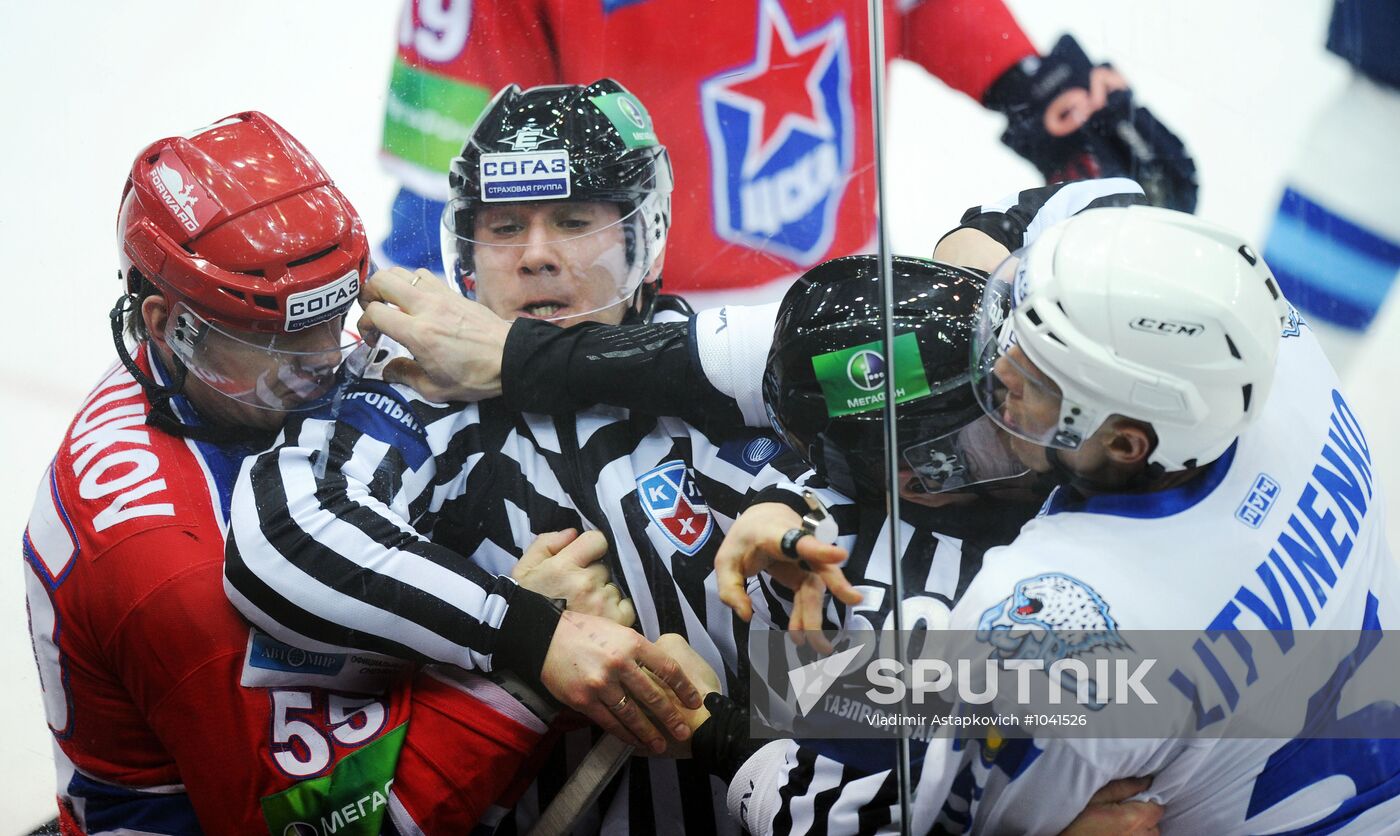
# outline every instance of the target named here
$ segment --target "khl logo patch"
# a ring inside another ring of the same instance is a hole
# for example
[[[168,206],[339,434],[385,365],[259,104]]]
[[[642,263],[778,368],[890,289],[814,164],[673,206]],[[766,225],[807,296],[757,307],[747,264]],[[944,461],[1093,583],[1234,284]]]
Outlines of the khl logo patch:
[[[683,461],[675,460],[664,463],[637,478],[637,485],[642,507],[679,550],[688,556],[693,556],[705,545],[714,528],[713,517],[689,469]]]
[[[715,228],[721,237],[744,246],[779,254],[804,267],[824,256],[835,235],[836,214],[852,165],[854,149],[850,51],[843,19],[839,16],[799,38],[777,0],[763,0],[760,6],[755,57],[751,64],[727,69],[701,83],[701,96],[713,181]]]

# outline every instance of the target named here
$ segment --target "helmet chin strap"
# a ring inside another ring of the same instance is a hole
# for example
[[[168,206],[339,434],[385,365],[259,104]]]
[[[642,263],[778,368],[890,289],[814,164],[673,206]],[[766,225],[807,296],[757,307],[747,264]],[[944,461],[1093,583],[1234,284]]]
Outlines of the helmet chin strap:
[[[216,424],[191,425],[180,420],[172,404],[173,398],[182,395],[188,368],[179,357],[173,355],[173,382],[167,385],[160,383],[141,369],[126,347],[123,331],[126,316],[135,309],[135,297],[124,293],[114,305],[109,314],[115,350],[122,364],[146,393],[151,405],[146,420],[147,425],[174,436],[219,444],[245,443],[261,445],[270,439],[272,432],[230,427]]]

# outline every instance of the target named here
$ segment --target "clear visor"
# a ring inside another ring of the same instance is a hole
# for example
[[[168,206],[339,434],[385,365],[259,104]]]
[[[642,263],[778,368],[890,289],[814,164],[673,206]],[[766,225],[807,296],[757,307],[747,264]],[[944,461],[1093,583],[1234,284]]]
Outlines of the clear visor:
[[[649,273],[665,231],[653,229],[640,207],[624,214],[619,204],[599,201],[542,201],[519,203],[491,203],[458,198],[449,203],[442,217],[441,236],[445,273],[467,297],[475,299],[506,319],[528,317],[567,324],[588,319],[609,320],[602,313],[616,308],[620,313],[632,300]]]
[[[905,448],[902,453],[905,462],[919,479],[927,493],[933,494],[966,490],[974,486],[1016,478],[1030,472],[1009,447],[1009,437],[986,415],[954,431],[931,440],[918,442]]]
[[[344,331],[344,314],[292,333],[265,334],[231,330],[208,321],[182,303],[176,305],[169,319],[165,338],[170,347],[195,377],[223,395],[256,408],[279,411],[300,411],[316,408],[327,401],[336,388],[342,363],[362,344],[357,336]]]
[[[988,417],[1004,430],[1041,446],[1076,450],[1097,427],[1099,417],[1083,405],[1065,397],[1062,389],[1033,363],[1019,344],[1011,314],[1019,302],[1016,290],[1024,261],[1018,253],[1005,260],[991,276],[985,288],[972,345],[972,384],[979,404]],[[1028,321],[1038,324],[1036,317],[1027,316]]]

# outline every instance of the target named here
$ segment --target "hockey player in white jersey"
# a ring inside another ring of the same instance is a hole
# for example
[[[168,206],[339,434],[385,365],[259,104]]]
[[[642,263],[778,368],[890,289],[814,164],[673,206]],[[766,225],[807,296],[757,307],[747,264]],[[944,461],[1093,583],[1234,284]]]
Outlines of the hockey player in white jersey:
[[[1014,447],[1025,463],[1063,483],[1011,546],[991,551],[952,614],[951,627],[976,632],[993,658],[1039,652],[1025,644],[1090,617],[1122,630],[1196,630],[1219,675],[1187,676],[1174,707],[1208,737],[1149,740],[1041,740],[1011,759],[974,745],[955,769],[925,770],[916,799],[919,827],[963,825],[987,833],[1054,833],[1106,778],[1153,774],[1150,797],[1167,805],[1163,833],[1394,832],[1400,825],[1400,741],[1353,739],[1357,724],[1393,734],[1396,704],[1362,699],[1345,689],[1386,629],[1400,621],[1400,573],[1385,541],[1381,481],[1371,466],[1369,442],[1312,333],[1282,297],[1268,268],[1239,236],[1188,215],[1144,207],[1093,210],[1054,227],[998,267],[988,287],[972,369],[986,414],[1018,438]],[[1346,651],[1324,659],[1239,630],[1356,631]],[[1260,739],[1255,721],[1265,697],[1296,693],[1296,729],[1268,731],[1293,740]]]

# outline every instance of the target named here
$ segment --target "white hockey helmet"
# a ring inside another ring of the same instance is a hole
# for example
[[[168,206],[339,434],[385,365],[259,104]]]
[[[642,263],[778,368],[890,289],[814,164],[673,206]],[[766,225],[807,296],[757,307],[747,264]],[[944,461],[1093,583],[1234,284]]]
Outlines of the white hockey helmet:
[[[1034,244],[1011,255],[993,274],[986,291],[973,346],[973,378],[980,405],[1002,427],[1041,446],[1075,449],[1113,414],[1152,424],[1158,442],[1148,461],[1170,471],[1208,463],[1223,454],[1262,407],[1272,386],[1281,330],[1290,310],[1267,266],[1240,236],[1188,214],[1148,206],[1088,210],[1045,231]],[[993,371],[999,360],[1014,364],[1026,384],[1018,410],[1006,410],[1006,389]]]

